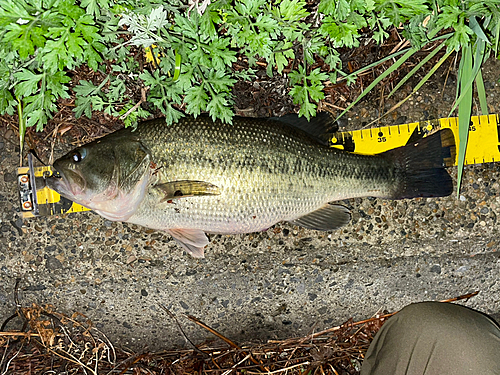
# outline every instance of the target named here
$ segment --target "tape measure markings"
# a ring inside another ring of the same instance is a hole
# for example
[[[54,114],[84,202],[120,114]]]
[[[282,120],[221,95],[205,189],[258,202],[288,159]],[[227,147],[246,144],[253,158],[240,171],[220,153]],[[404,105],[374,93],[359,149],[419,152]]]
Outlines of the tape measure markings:
[[[356,153],[372,155],[384,152],[413,142],[441,128],[450,128],[453,132],[457,146],[459,142],[458,131],[458,118],[445,118],[440,119],[389,126],[337,133],[333,135],[330,142],[333,147]],[[481,163],[495,162],[500,160],[500,132],[499,115],[495,115],[471,117],[469,136],[465,160],[466,165]],[[453,165],[457,165],[455,160]]]

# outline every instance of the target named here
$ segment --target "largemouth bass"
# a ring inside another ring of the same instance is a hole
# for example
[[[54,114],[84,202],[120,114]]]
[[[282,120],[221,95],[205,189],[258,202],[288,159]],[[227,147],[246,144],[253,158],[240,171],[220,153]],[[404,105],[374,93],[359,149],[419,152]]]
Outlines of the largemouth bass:
[[[447,196],[452,193],[453,183],[443,164],[445,158],[454,158],[454,139],[451,131],[446,129],[409,145],[374,156],[358,155],[331,148],[318,137],[325,122],[324,116],[308,122],[294,115],[288,115],[282,118],[262,119],[235,117],[232,125],[212,121],[209,116],[187,117],[168,127],[163,119],[142,122],[135,131],[123,129],[69,152],[54,163],[55,174],[48,181],[49,186],[63,196],[91,209],[109,220],[133,223],[169,233],[194,257],[203,257],[208,240],[206,233],[232,234],[263,231],[282,220],[311,229],[327,231],[336,229],[350,222],[350,213],[346,207],[329,203],[343,199],[368,196],[394,199]],[[309,134],[303,129],[314,129]]]

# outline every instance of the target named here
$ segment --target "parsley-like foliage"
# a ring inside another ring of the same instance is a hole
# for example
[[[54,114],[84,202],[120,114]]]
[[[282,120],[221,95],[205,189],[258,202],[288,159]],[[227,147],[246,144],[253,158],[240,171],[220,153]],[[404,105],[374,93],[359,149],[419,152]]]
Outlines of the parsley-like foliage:
[[[93,110],[103,111],[112,116],[124,118],[127,125],[150,115],[151,110],[160,110],[169,123],[178,120],[184,112],[195,116],[207,111],[212,118],[230,123],[233,116],[232,88],[238,79],[252,80],[259,66],[267,66],[267,75],[288,74],[293,102],[300,105],[300,114],[309,118],[315,115],[317,102],[324,98],[323,88],[326,81],[335,82],[338,76],[347,77],[349,83],[354,79],[343,72],[338,48],[358,47],[362,39],[372,38],[378,45],[388,37],[390,29],[397,27],[414,47],[420,48],[444,30],[450,30],[446,43],[449,51],[472,45],[480,39],[496,53],[500,34],[500,12],[497,2],[480,0],[461,1],[441,0],[426,2],[415,0],[321,0],[316,8],[304,0],[213,0],[206,8],[190,7],[197,0],[190,0],[185,4],[172,0],[83,0],[76,2],[69,0],[2,0],[0,4],[0,113],[13,114],[20,104],[27,126],[34,126],[40,131],[57,109],[57,99],[75,97],[75,115],[91,117]],[[84,64],[96,72],[94,81],[72,81],[74,70]],[[136,94],[145,92],[150,107],[141,106]],[[235,67],[237,60],[246,62]],[[322,68],[317,67],[320,60]]]

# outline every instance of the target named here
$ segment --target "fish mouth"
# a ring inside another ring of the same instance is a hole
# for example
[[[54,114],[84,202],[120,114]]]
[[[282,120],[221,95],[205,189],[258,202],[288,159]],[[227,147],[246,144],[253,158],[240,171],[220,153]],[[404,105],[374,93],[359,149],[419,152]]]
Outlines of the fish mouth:
[[[78,171],[74,170],[67,170],[64,172],[53,165],[53,174],[46,178],[47,184],[50,188],[66,198],[74,200],[82,196],[85,190],[86,186],[86,182],[82,175]]]

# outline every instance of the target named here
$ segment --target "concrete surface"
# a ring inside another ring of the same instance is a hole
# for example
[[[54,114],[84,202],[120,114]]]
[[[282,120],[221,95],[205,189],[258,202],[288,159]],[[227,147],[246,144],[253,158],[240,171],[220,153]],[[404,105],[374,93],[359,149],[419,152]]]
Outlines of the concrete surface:
[[[212,336],[183,318],[179,313],[188,313],[199,318],[228,337],[241,342],[296,336],[340,324],[348,318],[363,319],[382,309],[392,311],[416,301],[445,299],[480,290],[479,295],[461,303],[500,318],[500,257],[497,219],[500,214],[500,164],[485,164],[466,168],[462,198],[422,199],[399,201],[360,199],[343,202],[354,209],[352,224],[331,234],[312,231],[282,223],[263,233],[231,236],[213,236],[204,260],[196,260],[184,253],[169,236],[132,225],[110,222],[90,212],[65,216],[20,220],[14,171],[20,157],[15,150],[17,138],[10,130],[0,128],[0,297],[0,318],[9,316],[15,311],[13,292],[16,277],[21,277],[20,298],[23,305],[51,303],[61,312],[71,313],[77,311],[85,314],[117,344],[137,350],[154,350],[186,345],[175,324],[158,305],[163,304],[176,314],[191,339],[197,343]],[[446,117],[454,97],[454,87],[449,88],[444,96],[434,87],[442,87],[442,78],[437,77],[436,83],[420,93],[397,112],[409,122],[438,117]],[[499,63],[490,60],[484,70],[491,113],[499,113]],[[358,127],[375,113],[379,104],[375,97],[372,104],[363,102],[353,113],[349,127]],[[386,101],[385,106],[389,108],[396,102]],[[68,151],[56,148],[56,155]],[[386,123],[396,122],[394,118],[387,118]]]

